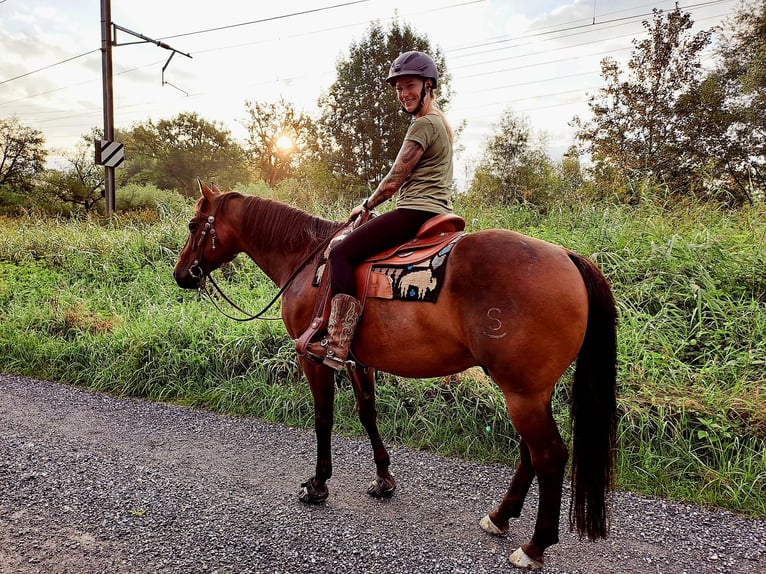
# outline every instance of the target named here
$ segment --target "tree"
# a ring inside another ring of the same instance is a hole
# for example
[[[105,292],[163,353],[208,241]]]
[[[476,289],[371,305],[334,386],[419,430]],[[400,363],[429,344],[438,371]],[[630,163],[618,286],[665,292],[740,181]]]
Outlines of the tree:
[[[174,189],[189,197],[198,194],[197,178],[211,179],[223,187],[230,187],[237,183],[248,181],[250,176],[246,166],[244,151],[232,138],[229,131],[224,129],[220,123],[204,120],[195,113],[182,113],[172,119],[136,125],[124,135],[126,150],[126,168],[120,182],[151,183],[162,189]]]
[[[388,171],[400,147],[408,126],[408,120],[403,114],[392,90],[385,80],[392,62],[400,53],[411,50],[418,50],[428,53],[434,60],[440,73],[436,102],[440,108],[445,109],[451,96],[450,79],[441,50],[432,48],[427,37],[416,34],[409,25],[400,26],[395,20],[386,32],[378,22],[371,25],[366,37],[351,45],[348,57],[340,59],[336,65],[337,79],[319,101],[321,115],[319,122],[322,138],[323,160],[332,166],[332,171],[347,176],[355,186],[375,187]]]
[[[575,117],[574,124],[578,129],[577,138],[591,155],[597,173],[609,173],[615,168],[623,180],[649,180],[666,186],[674,193],[703,193],[701,178],[706,156],[701,157],[689,143],[696,138],[690,123],[685,120],[690,100],[683,96],[699,89],[701,73],[701,52],[710,44],[711,33],[703,30],[691,36],[692,21],[689,14],[677,8],[666,14],[655,8],[652,22],[643,22],[648,38],[633,41],[635,48],[628,63],[628,78],[623,81],[623,71],[615,60],[607,58],[602,61],[602,75],[607,85],[589,98],[589,106],[594,118],[588,124]]]
[[[248,132],[246,152],[258,176],[272,187],[282,180],[295,175],[295,169],[301,162],[310,160],[316,151],[317,130],[315,124],[308,115],[296,111],[292,105],[281,99],[278,103],[271,103],[246,101],[245,106],[249,115],[244,125]]]
[[[551,190],[550,182],[555,168],[545,153],[545,136],[534,138],[527,118],[518,115],[508,108],[494,127],[491,135],[486,139],[481,157],[468,192],[469,196],[478,202],[505,206],[515,202],[545,203],[549,198]]]
[[[81,207],[87,211],[93,209],[104,196],[105,192],[103,168],[95,164],[93,141],[100,138],[100,131],[95,127],[90,133],[82,136],[81,140],[73,150],[65,153],[63,157],[67,165],[62,169],[47,169],[40,176],[37,188],[37,193],[42,196],[55,198],[59,201]]]
[[[715,117],[720,125],[718,132],[725,135],[716,137],[717,148],[715,155],[732,185],[730,190],[734,196],[752,202],[755,189],[762,197],[766,189],[766,67],[766,1],[743,1],[735,13],[733,20],[728,23],[717,46],[720,63],[714,73],[706,80],[708,84],[706,94],[718,105]]]
[[[33,178],[44,169],[44,165],[47,155],[44,145],[45,141],[41,132],[22,125],[18,117],[7,119],[0,119],[0,186],[8,187],[17,193],[25,193],[31,191]]]
[[[679,105],[687,111],[680,119],[684,132],[691,135],[686,142],[686,151],[689,156],[698,158],[698,169],[703,177],[697,196],[713,198],[730,205],[739,205],[751,201],[751,174],[757,175],[757,167],[753,163],[754,157],[753,135],[748,122],[741,120],[750,113],[738,111],[728,93],[727,83],[719,73],[712,73],[702,81],[698,88],[680,96]]]

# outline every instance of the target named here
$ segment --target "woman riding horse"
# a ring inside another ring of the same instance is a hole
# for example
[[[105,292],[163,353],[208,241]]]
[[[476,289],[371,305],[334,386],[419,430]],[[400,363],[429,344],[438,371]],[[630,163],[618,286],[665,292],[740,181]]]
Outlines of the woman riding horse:
[[[425,221],[439,214],[452,213],[450,194],[453,176],[452,146],[453,134],[442,112],[436,107],[434,92],[438,83],[438,71],[432,59],[423,52],[411,51],[400,55],[392,64],[386,81],[396,89],[397,97],[404,111],[414,117],[394,164],[373,193],[351,212],[349,221],[353,221],[364,212],[369,211],[399,193],[395,209],[371,220],[356,229],[334,246],[329,255],[331,309],[326,336],[308,344],[306,350],[310,356],[337,370],[345,369],[349,348],[362,310],[355,289],[354,268],[367,257],[412,239]]]

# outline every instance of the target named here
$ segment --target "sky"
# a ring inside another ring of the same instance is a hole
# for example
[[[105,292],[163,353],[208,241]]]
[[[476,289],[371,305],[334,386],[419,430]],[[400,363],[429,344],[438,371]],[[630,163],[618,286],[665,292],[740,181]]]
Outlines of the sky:
[[[278,2],[227,0],[192,2],[186,0],[111,0],[111,20],[118,27],[165,43],[177,51],[169,61],[172,52],[118,29],[112,53],[115,127],[128,128],[135,123],[171,118],[183,112],[193,112],[228,129],[237,140],[244,141],[245,101],[276,102],[282,99],[315,118],[318,114],[317,101],[335,82],[337,61],[347,56],[351,45],[364,39],[375,21],[387,29],[393,18],[408,25],[443,51],[454,94],[446,113],[453,127],[463,126],[455,173],[459,186],[466,185],[485,142],[504,113],[510,111],[526,118],[535,134],[544,135],[551,158],[558,159],[574,141],[573,116],[589,119],[588,96],[603,86],[599,64],[606,56],[625,63],[632,53],[632,40],[644,37],[643,20],[651,20],[652,9],[673,10],[675,1],[617,0],[285,0]],[[42,131],[52,158],[71,148],[94,127],[103,128],[101,29],[101,0],[0,0],[0,118],[18,117],[23,125]],[[692,14],[696,30],[719,26],[732,16],[740,0],[682,0],[678,6]]]

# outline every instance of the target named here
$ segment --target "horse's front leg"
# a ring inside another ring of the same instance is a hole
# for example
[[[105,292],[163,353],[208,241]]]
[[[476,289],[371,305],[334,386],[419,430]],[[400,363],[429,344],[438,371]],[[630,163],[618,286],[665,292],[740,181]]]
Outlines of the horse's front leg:
[[[356,398],[357,410],[360,420],[367,432],[372,445],[374,460],[376,467],[376,475],[367,490],[368,494],[377,497],[383,497],[392,495],[396,487],[396,481],[389,471],[390,461],[389,454],[382,441],[377,425],[377,414],[375,402],[374,379],[375,373],[374,369],[368,367],[349,369],[349,373],[353,386]]]
[[[306,503],[320,503],[325,501],[330,493],[326,484],[332,474],[331,437],[334,419],[334,396],[335,392],[334,371],[326,366],[315,364],[307,360],[299,359],[308,380],[313,397],[315,417],[315,429],[317,444],[317,457],[315,475],[302,484],[299,493],[299,499]]]

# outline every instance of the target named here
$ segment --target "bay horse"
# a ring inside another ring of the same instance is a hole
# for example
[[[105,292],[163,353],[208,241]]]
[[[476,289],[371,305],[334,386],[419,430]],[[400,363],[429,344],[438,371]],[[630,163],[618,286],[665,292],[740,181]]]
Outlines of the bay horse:
[[[510,530],[510,518],[519,517],[533,478],[538,478],[539,500],[533,537],[510,555],[512,565],[532,569],[542,568],[545,549],[558,541],[563,482],[568,453],[552,414],[551,400],[554,386],[570,364],[576,360],[571,393],[572,447],[569,528],[593,540],[607,537],[609,522],[608,493],[612,486],[616,432],[616,305],[608,282],[592,261],[564,248],[508,230],[492,229],[465,234],[449,255],[443,287],[435,303],[368,299],[351,349],[360,367],[348,370],[356,397],[358,414],[372,444],[376,475],[367,492],[378,497],[391,495],[397,485],[389,469],[390,459],[377,428],[374,389],[375,369],[408,378],[441,377],[480,365],[502,391],[512,422],[520,437],[519,462],[504,496],[495,509],[479,521],[484,531],[498,535]],[[200,182],[201,195],[189,225],[189,235],[173,272],[180,288],[201,289],[209,273],[242,252],[248,255],[274,283],[283,288],[281,314],[289,335],[296,341],[311,323],[318,288],[312,285],[319,255],[306,265],[306,259],[346,223],[325,220],[276,201],[212,188]],[[322,503],[328,496],[327,482],[332,473],[331,434],[333,424],[334,370],[306,357],[297,357],[308,380],[314,401],[317,456],[315,474],[301,485],[299,496],[303,502]]]

